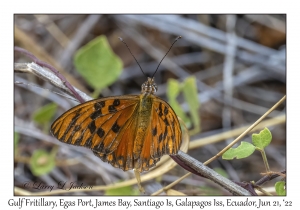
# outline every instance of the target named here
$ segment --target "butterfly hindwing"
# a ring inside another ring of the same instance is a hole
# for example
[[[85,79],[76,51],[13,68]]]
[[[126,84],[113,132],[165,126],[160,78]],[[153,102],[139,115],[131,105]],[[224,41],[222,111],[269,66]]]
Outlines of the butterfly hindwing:
[[[160,157],[165,154],[176,154],[180,148],[181,142],[181,129],[180,124],[176,115],[174,111],[168,103],[159,98],[155,97],[153,102],[152,115],[153,120],[151,122],[151,130],[153,138],[151,149],[151,155],[154,159]]]
[[[150,124],[147,129],[144,138],[143,146],[141,150],[139,160],[138,158],[135,167],[140,171],[147,171],[157,163],[164,154],[176,154],[180,148],[181,142],[181,128],[177,117],[173,109],[164,101],[155,96],[152,95],[152,108],[150,118]]]

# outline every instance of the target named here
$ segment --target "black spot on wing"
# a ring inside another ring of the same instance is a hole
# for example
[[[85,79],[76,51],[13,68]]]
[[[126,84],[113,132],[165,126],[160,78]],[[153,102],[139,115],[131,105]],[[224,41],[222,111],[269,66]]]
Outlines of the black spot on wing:
[[[95,121],[92,121],[89,125],[88,127],[90,131],[90,133],[94,133],[96,129]]]
[[[115,99],[113,103],[113,106],[117,106],[120,105],[120,100],[119,99]]]
[[[165,105],[164,114],[167,115],[169,111],[168,112],[168,107],[166,106]]]
[[[97,131],[97,135],[101,138],[105,135],[105,131],[101,128],[100,127]]]
[[[168,134],[168,130],[166,129],[164,134],[163,135],[163,139],[165,139],[166,138]]]
[[[107,163],[106,158],[107,158],[107,154],[103,154],[102,159],[106,161]]]
[[[89,147],[91,147],[92,143],[93,135],[90,135],[86,141],[85,142],[84,146]]]
[[[90,138],[85,142],[84,146],[85,144],[85,146],[90,148],[92,145],[92,138]]]
[[[159,136],[158,141],[159,139],[159,144],[163,139],[163,135],[162,132]]]
[[[115,133],[118,133],[119,129],[120,131],[120,126],[116,123],[118,122],[115,122],[111,129],[113,129],[111,130]]]
[[[160,103],[159,106],[159,112],[158,114],[161,118],[163,116],[162,105],[162,103]]]
[[[92,114],[90,116],[91,119],[94,120],[101,116],[102,114],[101,109],[100,109],[96,111]]]
[[[80,144],[82,141],[82,134],[80,137],[76,139],[75,144],[76,145],[80,145]]]
[[[102,142],[95,147],[93,149],[98,151],[102,151],[104,147],[104,143]]]
[[[101,108],[105,107],[105,101],[100,101],[102,102],[98,102],[94,104],[94,108],[96,111],[101,109]]]
[[[166,117],[164,120],[165,125],[168,126],[169,126],[169,123]]]
[[[118,111],[117,110],[114,106],[115,105],[109,105],[108,109],[110,113],[114,113]]]
[[[155,136],[157,135],[157,127],[155,127],[152,131],[152,135]]]

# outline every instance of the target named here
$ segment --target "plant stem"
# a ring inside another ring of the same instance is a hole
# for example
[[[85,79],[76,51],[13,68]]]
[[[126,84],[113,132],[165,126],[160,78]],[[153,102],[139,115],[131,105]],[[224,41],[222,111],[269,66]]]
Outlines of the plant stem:
[[[145,193],[145,191],[141,184],[140,172],[137,170],[135,169],[133,170],[136,177],[139,190],[141,193]]]
[[[92,96],[94,99],[98,98],[100,93],[101,93],[101,89],[95,89],[93,93],[92,92]]]
[[[256,147],[257,150],[261,152],[264,164],[265,164],[266,170],[268,174],[270,171],[269,164],[268,163],[266,154],[264,150],[262,149],[260,149]]]
[[[274,196],[272,194],[266,191],[262,188],[260,186],[256,185],[255,184],[253,181],[252,183],[255,188],[256,189],[261,192],[265,194],[265,195],[272,196]]]

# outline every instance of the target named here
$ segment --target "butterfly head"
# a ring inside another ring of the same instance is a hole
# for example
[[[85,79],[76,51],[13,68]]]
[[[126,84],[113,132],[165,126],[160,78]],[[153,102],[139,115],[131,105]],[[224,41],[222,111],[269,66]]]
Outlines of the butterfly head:
[[[157,86],[155,82],[154,83],[154,78],[152,78],[148,77],[148,80],[144,83],[142,85],[142,93],[148,93],[152,94],[156,92],[157,90]]]

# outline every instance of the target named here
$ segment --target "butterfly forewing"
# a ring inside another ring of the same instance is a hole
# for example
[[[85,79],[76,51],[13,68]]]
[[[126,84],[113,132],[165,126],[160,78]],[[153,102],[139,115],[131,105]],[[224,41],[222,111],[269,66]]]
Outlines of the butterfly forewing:
[[[111,152],[112,149],[116,149],[117,145],[119,142],[118,135],[124,131],[124,127],[131,117],[138,105],[139,100],[139,96],[129,95],[128,96],[110,97],[94,100],[81,104],[71,109],[59,117],[51,126],[51,131],[54,136],[62,142],[80,146],[84,146],[99,152]]]

